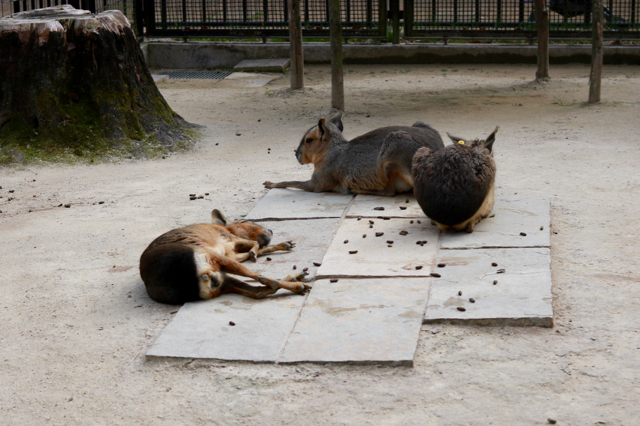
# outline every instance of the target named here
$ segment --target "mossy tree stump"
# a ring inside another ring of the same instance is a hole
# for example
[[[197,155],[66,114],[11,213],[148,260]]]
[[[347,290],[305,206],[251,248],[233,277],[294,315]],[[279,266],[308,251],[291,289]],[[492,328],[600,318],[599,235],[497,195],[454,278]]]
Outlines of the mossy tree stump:
[[[0,162],[7,162],[11,157],[46,158],[77,156],[91,158],[114,154],[144,156],[152,152],[165,152],[190,144],[191,139],[184,130],[192,126],[171,110],[154,83],[129,22],[120,11],[110,11],[94,14],[65,5],[15,14],[0,21]]]

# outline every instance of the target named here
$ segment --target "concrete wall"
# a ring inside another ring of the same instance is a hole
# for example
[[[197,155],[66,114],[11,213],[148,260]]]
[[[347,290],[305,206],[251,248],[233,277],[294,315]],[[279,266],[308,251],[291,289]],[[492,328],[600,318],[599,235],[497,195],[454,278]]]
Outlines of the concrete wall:
[[[537,63],[537,46],[510,44],[408,44],[392,45],[344,44],[344,63],[349,64],[404,64],[437,63],[447,64],[462,63]],[[264,59],[289,57],[289,43],[265,43],[169,42],[151,42],[144,45],[148,65],[152,68],[179,69],[230,69],[243,60],[248,59]],[[577,45],[551,44],[550,49],[550,64],[577,63],[590,63],[591,45]],[[640,65],[640,46],[604,46],[604,64],[633,64]],[[304,59],[307,64],[330,64],[330,47],[328,43],[304,43]]]

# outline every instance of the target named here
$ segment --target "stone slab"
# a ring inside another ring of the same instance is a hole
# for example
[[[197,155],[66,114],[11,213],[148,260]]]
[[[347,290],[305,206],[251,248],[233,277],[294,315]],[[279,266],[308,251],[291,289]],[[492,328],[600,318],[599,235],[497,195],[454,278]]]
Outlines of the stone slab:
[[[484,219],[476,225],[474,233],[459,232],[455,233],[443,233],[441,244],[442,249],[455,249],[499,247],[550,247],[550,198],[538,197],[510,197],[508,198],[497,198],[492,212],[495,216]],[[520,234],[525,232],[526,236]]]
[[[155,84],[168,80],[169,78],[169,76],[165,74],[152,74],[152,77],[154,81]]]
[[[367,195],[360,194],[356,196],[347,213],[347,217],[379,217],[377,216],[391,217],[427,218],[417,202],[413,194],[404,194],[391,197]],[[385,210],[373,210],[377,207],[383,207]]]
[[[318,277],[355,277],[428,276],[437,251],[439,233],[438,229],[430,225],[427,220],[415,219],[391,219],[387,220],[362,218],[362,220],[344,218],[318,270]],[[416,241],[428,241],[424,246],[416,244]],[[376,232],[383,232],[382,236],[376,238]],[[400,231],[408,231],[407,235],[400,235]],[[370,228],[370,221],[374,221],[373,228]],[[358,251],[350,255],[349,251]],[[394,241],[390,245],[387,241]],[[347,245],[343,242],[348,239]]]
[[[492,325],[519,325],[552,327],[553,321],[550,263],[550,250],[546,248],[512,248],[508,249],[441,250],[436,262],[447,266],[434,268],[441,278],[433,278],[429,301],[425,316],[425,322],[444,322]],[[463,312],[458,310],[458,306],[467,310]],[[505,273],[496,273],[501,269],[505,269]],[[473,298],[476,303],[470,303],[469,298]],[[499,281],[496,285],[492,284],[495,280]],[[491,263],[498,263],[495,267]]]
[[[284,73],[290,66],[290,58],[275,58],[271,59],[251,59],[243,60],[233,67],[234,71],[255,72],[275,72]]]
[[[149,357],[170,357],[249,361],[258,362],[274,362],[284,345],[298,317],[306,296],[297,295],[281,290],[276,294],[260,300],[229,294],[207,301],[202,301],[185,304],[163,331],[146,354]],[[230,321],[236,325],[230,325]]]
[[[249,213],[245,218],[249,220],[271,220],[296,219],[340,218],[351,201],[353,197],[352,195],[344,195],[336,193],[315,193],[294,189],[273,188],[269,191],[257,204]]]
[[[321,263],[324,255],[330,244],[333,236],[338,227],[339,219],[318,219],[313,221],[305,220],[295,220],[262,222],[256,221],[273,231],[272,243],[276,244],[285,241],[293,241],[296,245],[291,252],[277,252],[259,257],[257,263],[245,262],[244,265],[256,272],[272,278],[280,279],[290,274],[301,271],[306,267],[309,273],[306,279],[314,279],[317,268],[314,263]],[[293,265],[296,265],[296,270],[293,270]],[[272,259],[267,262],[267,258]]]
[[[301,316],[292,333],[278,362],[282,363],[297,362],[383,362],[412,365],[428,295],[430,278],[384,278],[382,279],[341,279],[335,283],[325,280],[317,281],[302,311]]]
[[[256,73],[242,72],[234,72],[219,82],[222,87],[234,88],[237,87],[262,87],[274,80],[278,78],[276,75],[268,75]]]

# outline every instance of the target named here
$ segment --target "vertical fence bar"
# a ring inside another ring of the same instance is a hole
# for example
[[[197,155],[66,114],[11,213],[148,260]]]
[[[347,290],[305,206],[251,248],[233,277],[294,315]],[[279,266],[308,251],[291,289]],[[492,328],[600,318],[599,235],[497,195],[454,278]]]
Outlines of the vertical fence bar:
[[[283,17],[284,22],[289,22],[289,15],[288,11],[289,7],[289,3],[288,0],[284,0],[283,11],[284,16]],[[299,2],[298,0],[298,2],[298,14],[300,9]]]
[[[246,22],[247,20],[247,0],[243,0],[242,3],[242,8],[243,12],[242,14],[243,18],[243,22]]]
[[[378,14],[379,32],[380,36],[386,40],[387,32],[387,22],[388,18],[387,13],[387,0],[379,0],[378,9]]]
[[[309,18],[309,0],[304,0],[304,8],[305,6],[304,15],[304,21],[308,23],[310,19]]]
[[[145,23],[146,31],[147,36],[151,36],[155,35],[155,31],[156,27],[155,22],[155,0],[143,0],[144,2]]]
[[[19,13],[20,11],[20,1],[14,1],[13,4],[13,13]]]
[[[332,90],[331,90],[332,107],[344,111],[345,106],[344,95],[343,63],[342,34],[342,28],[340,4],[340,0],[331,0],[330,5],[330,34],[332,57]]]
[[[325,0],[326,10],[326,22],[329,23],[330,23],[331,17],[330,8],[331,10],[331,6],[330,2],[333,0]]]
[[[262,3],[263,11],[263,22],[266,27],[267,21],[268,23],[269,5],[269,0],[263,0],[263,5]]]
[[[500,24],[502,20],[502,0],[497,0],[496,7],[496,24]]]
[[[369,29],[371,27],[373,19],[373,11],[372,0],[367,0],[366,3],[366,25]]]
[[[637,24],[636,19],[636,0],[631,0],[631,10],[630,21],[632,25],[633,25]]]
[[[144,34],[144,15],[143,0],[135,0],[134,6],[135,14],[135,22],[137,33],[137,37],[138,35],[140,41],[142,41]]]
[[[202,19],[203,25],[207,20],[207,6],[206,1],[208,0],[202,0]]]
[[[400,27],[399,23],[400,19],[399,2],[401,0],[390,0],[391,4],[391,9],[392,31],[392,44],[399,44]]]
[[[480,15],[481,11],[480,6],[480,0],[475,0],[475,22],[478,23],[480,22]]]
[[[437,17],[437,0],[431,0],[432,12],[432,24],[435,24]]]
[[[182,14],[183,26],[186,26],[187,18],[187,0],[182,0]]]
[[[404,0],[404,25],[405,37],[413,37],[414,17],[414,0]]]
[[[161,19],[162,29],[165,30],[167,29],[167,0],[161,0]],[[155,9],[154,11],[154,17],[155,15]]]
[[[458,0],[454,0],[453,3],[453,22],[457,24],[458,22]]]
[[[347,26],[351,21],[351,0],[346,0],[346,20]]]
[[[519,0],[518,5],[518,21],[521,25],[524,21],[524,0]]]
[[[83,3],[83,8],[85,8],[91,12],[91,13],[95,13],[96,11],[96,1],[94,0],[84,0]]]
[[[226,24],[228,17],[228,0],[223,0],[223,22]]]

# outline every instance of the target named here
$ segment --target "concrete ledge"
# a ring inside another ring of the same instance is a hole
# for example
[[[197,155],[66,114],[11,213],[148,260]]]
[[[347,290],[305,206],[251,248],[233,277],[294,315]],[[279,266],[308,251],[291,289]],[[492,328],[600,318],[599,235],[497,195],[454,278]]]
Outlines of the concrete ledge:
[[[392,45],[344,44],[344,60],[346,64],[403,64],[440,63],[444,64],[465,63],[537,63],[537,46],[514,44],[406,44]],[[244,60],[251,60],[289,57],[289,43],[265,43],[179,42],[148,42],[145,48],[148,65],[152,68],[179,69],[231,69]],[[583,63],[590,63],[591,53],[591,45],[569,45],[551,44],[550,49],[550,64]],[[640,65],[640,46],[604,46],[604,63],[608,65],[615,64],[625,64]],[[306,64],[329,64],[331,52],[329,43],[304,43],[304,59]]]

